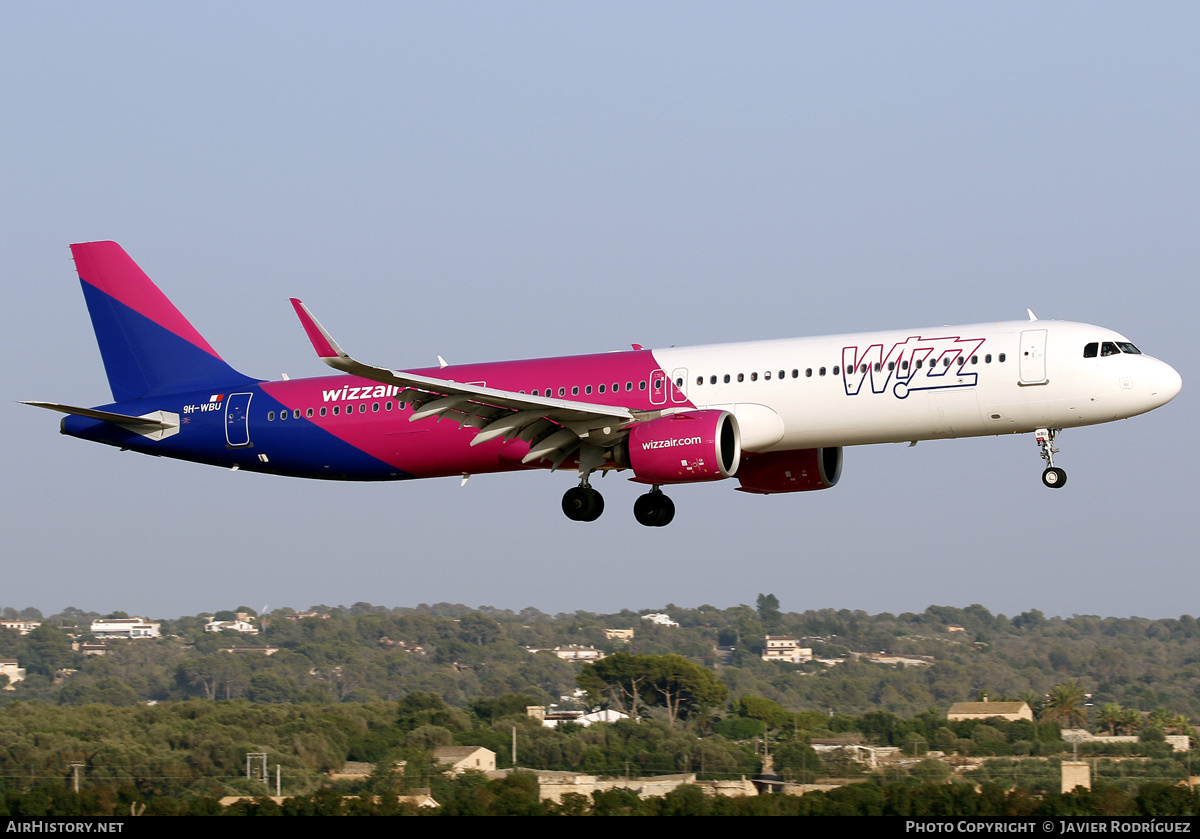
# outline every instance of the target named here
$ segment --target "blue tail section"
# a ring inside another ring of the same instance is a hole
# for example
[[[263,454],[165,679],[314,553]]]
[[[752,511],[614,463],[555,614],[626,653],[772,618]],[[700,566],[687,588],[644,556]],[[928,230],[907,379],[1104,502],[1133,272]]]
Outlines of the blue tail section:
[[[114,399],[121,402],[159,394],[203,390],[226,391],[260,381],[239,373],[225,362],[119,245],[110,241],[71,245],[88,308]]]

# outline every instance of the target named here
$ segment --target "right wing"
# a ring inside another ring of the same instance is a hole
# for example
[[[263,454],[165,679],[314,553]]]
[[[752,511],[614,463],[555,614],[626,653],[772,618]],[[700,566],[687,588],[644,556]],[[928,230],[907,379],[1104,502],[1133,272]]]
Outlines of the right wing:
[[[411,404],[415,409],[408,421],[413,422],[433,417],[449,417],[461,426],[479,429],[471,442],[472,446],[499,438],[524,440],[530,443],[530,450],[522,460],[523,464],[547,458],[555,469],[569,456],[578,453],[581,469],[594,469],[603,462],[603,450],[626,437],[630,425],[661,413],[632,411],[628,408],[537,396],[371,366],[355,360],[340,347],[299,299],[292,298],[291,302],[319,357],[329,366],[361,378],[402,387],[397,399]]]

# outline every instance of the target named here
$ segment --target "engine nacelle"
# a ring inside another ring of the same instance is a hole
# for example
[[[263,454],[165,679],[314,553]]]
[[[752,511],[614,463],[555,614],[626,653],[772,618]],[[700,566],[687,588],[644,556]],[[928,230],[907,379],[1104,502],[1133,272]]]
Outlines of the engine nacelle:
[[[740,465],[737,475],[740,484],[739,491],[761,494],[768,494],[807,491],[831,488],[839,481],[842,465],[842,447],[834,447],[769,453],[746,458]]]
[[[627,464],[635,473],[634,481],[649,484],[674,484],[718,480],[732,476],[738,470],[741,457],[740,434],[736,418],[730,412],[721,410],[701,410],[668,415],[633,426],[623,450]]]

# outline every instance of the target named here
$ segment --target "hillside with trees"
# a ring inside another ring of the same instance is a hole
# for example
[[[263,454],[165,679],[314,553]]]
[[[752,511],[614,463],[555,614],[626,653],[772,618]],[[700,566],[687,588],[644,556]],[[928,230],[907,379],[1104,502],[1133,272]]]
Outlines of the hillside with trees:
[[[846,777],[884,789],[884,799],[856,797],[854,807],[884,806],[892,784],[912,788],[952,781],[999,788],[1003,801],[1022,788],[1043,798],[1055,792],[1057,763],[1070,747],[1060,737],[1063,726],[1086,725],[1099,734],[1135,734],[1137,743],[1080,745],[1081,754],[1097,756],[1097,779],[1128,809],[1146,784],[1174,784],[1188,775],[1185,755],[1174,753],[1163,737],[1192,731],[1189,718],[1200,716],[1200,627],[1193,618],[1163,619],[991,615],[984,607],[939,607],[898,615],[830,610],[783,612],[773,595],[761,595],[756,607],[663,607],[677,626],[643,619],[639,612],[544,614],[442,604],[392,609],[361,603],[348,607],[314,606],[306,617],[285,609],[258,616],[245,608],[161,621],[162,638],[108,641],[105,656],[83,655],[92,620],[104,616],[71,608],[45,618],[34,610],[4,609],[5,619],[42,622],[28,634],[0,628],[0,659],[17,660],[27,676],[0,693],[0,775],[10,812],[36,790],[63,790],[71,776],[70,763],[82,763],[98,809],[137,799],[168,809],[229,794],[260,795],[262,783],[244,778],[247,752],[267,754],[292,794],[316,795],[326,788],[357,795],[426,787],[470,810],[490,781],[446,777],[430,760],[433,747],[483,745],[497,753],[499,767],[511,767],[514,739],[519,767],[617,777],[693,773],[702,778],[754,777],[769,753],[776,774],[797,782]],[[949,721],[945,713],[952,703],[983,698],[1025,700],[1039,713],[1035,721]],[[551,730],[526,714],[526,706],[620,709],[635,719],[585,728],[569,722]],[[908,758],[872,772],[840,753],[816,752],[812,743],[826,740],[895,748]],[[795,637],[819,659],[799,664],[762,661],[766,635]],[[330,774],[349,760],[381,767],[366,781],[330,783]],[[248,613],[258,635],[205,632],[210,619],[230,619]],[[606,657],[594,662],[561,659],[553,650],[600,650]],[[628,806],[611,797],[583,809]],[[631,640],[605,631],[633,629]],[[520,798],[520,783],[500,791]]]

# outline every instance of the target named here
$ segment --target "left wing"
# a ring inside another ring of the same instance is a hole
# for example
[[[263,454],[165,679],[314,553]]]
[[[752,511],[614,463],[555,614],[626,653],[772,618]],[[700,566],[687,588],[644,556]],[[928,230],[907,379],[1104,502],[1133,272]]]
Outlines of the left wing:
[[[396,398],[412,405],[414,410],[408,421],[413,422],[433,417],[449,417],[460,425],[479,429],[469,445],[473,446],[498,438],[523,440],[530,443],[530,450],[522,459],[523,464],[547,458],[555,469],[569,456],[578,453],[581,471],[592,471],[604,462],[603,450],[627,436],[629,427],[639,421],[661,415],[660,411],[646,412],[613,406],[536,396],[371,366],[355,360],[340,347],[299,299],[292,298],[291,302],[318,356],[329,366],[358,377],[404,388]]]

